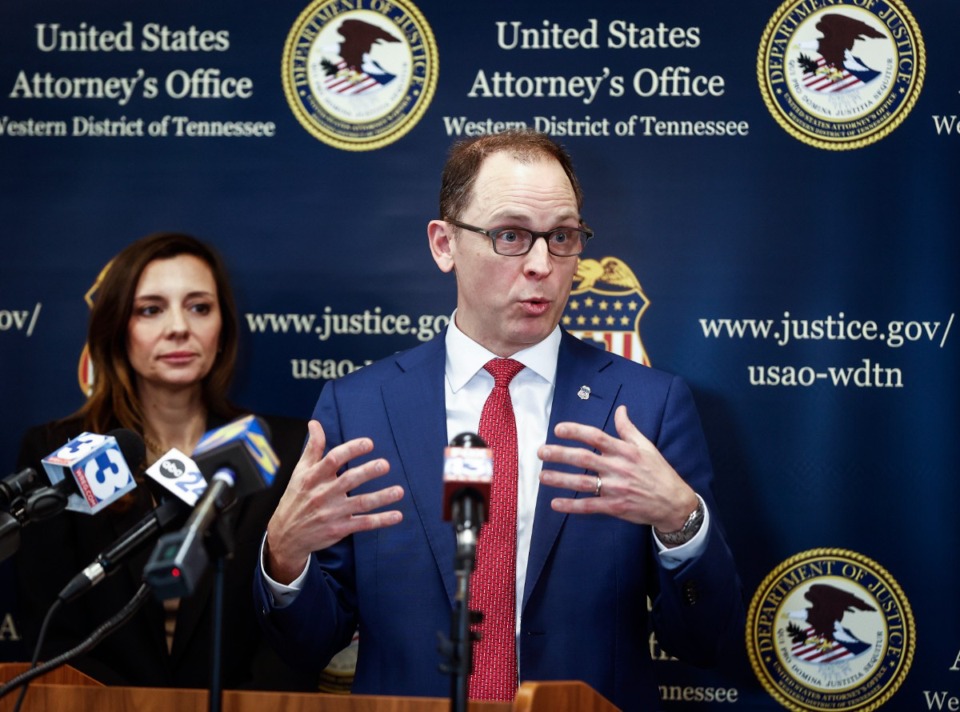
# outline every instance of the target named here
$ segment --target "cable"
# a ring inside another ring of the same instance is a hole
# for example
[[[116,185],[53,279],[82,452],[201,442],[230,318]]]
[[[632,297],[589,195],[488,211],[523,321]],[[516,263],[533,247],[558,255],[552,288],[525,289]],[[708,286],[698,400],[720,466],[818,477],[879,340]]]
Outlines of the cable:
[[[52,659],[17,676],[0,688],[0,698],[4,697],[19,686],[27,684],[34,679],[68,662],[72,659],[92,649],[116,630],[124,625],[144,604],[150,596],[150,587],[146,584],[142,584],[131,599],[119,612],[99,626],[82,642],[73,648]]]
[[[48,609],[43,620],[31,660],[30,670],[34,669],[37,665],[50,622],[56,612],[61,606],[63,602],[60,598],[56,598]],[[29,686],[29,681],[24,684],[20,694],[14,707],[13,712],[19,712],[23,702]]]

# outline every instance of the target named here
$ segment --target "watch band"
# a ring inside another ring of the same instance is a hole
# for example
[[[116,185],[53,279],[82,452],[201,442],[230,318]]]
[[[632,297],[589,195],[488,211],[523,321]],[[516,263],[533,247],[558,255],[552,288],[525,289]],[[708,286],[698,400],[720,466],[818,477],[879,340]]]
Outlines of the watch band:
[[[698,498],[698,503],[696,508],[688,517],[685,523],[680,529],[673,532],[663,532],[657,528],[654,529],[657,537],[664,545],[671,546],[678,546],[688,542],[697,534],[701,527],[704,519],[704,509],[703,502]]]

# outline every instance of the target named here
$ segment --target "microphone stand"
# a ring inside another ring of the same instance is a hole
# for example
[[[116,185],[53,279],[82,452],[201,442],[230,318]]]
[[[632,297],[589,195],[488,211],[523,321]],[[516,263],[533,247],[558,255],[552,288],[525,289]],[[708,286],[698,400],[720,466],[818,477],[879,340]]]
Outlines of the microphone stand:
[[[227,509],[221,512],[209,534],[206,544],[208,552],[213,559],[214,570],[213,615],[212,626],[209,707],[210,712],[220,712],[222,708],[223,687],[222,682],[223,616],[226,561],[232,557],[235,546],[234,525],[239,503],[234,502]]]
[[[457,587],[451,622],[450,653],[451,660],[449,670],[453,677],[451,688],[451,712],[467,712],[468,685],[469,677],[473,668],[472,654],[473,650],[473,643],[477,636],[469,630],[472,623],[478,623],[481,615],[478,611],[470,611],[469,606],[470,580],[475,562],[471,559],[461,562],[456,571]]]
[[[225,557],[217,556],[214,562],[214,595],[212,643],[209,708],[210,712],[220,712],[222,705],[222,623],[223,613]]]
[[[468,494],[459,501],[455,500],[452,504],[456,526],[457,544],[455,561],[456,589],[451,619],[451,631],[449,639],[440,634],[440,650],[447,661],[440,666],[441,671],[452,675],[450,712],[467,712],[468,686],[469,677],[473,670],[473,644],[480,636],[470,630],[470,625],[481,623],[482,613],[469,608],[470,594],[470,580],[476,564],[476,548],[480,527],[484,519],[484,506],[482,498]]]

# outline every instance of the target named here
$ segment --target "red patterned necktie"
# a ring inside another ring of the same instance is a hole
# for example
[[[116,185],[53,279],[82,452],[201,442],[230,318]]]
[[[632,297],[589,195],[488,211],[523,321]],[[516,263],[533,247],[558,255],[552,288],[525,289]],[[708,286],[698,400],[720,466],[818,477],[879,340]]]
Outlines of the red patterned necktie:
[[[517,520],[518,452],[516,424],[508,384],[524,367],[521,363],[508,359],[493,359],[483,367],[494,376],[495,384],[482,409],[478,434],[493,451],[494,473],[490,498],[489,517],[480,534],[477,547],[476,568],[472,578],[471,609],[482,611],[481,638],[474,647],[474,671],[469,679],[468,696],[473,699],[511,701],[516,694],[517,682],[515,598],[516,594],[516,544]]]

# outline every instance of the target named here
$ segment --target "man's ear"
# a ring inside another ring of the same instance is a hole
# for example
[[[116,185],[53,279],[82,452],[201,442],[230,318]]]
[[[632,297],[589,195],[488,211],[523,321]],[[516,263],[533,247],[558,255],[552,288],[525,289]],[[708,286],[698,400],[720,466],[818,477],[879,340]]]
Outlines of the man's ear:
[[[453,270],[454,264],[452,250],[453,226],[442,220],[433,220],[428,223],[427,232],[431,253],[439,269],[445,273]]]

